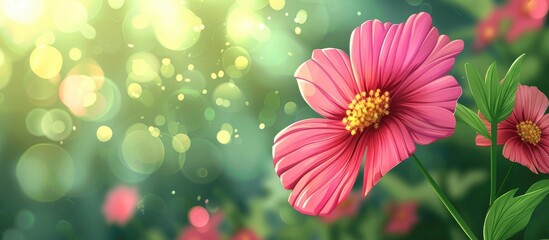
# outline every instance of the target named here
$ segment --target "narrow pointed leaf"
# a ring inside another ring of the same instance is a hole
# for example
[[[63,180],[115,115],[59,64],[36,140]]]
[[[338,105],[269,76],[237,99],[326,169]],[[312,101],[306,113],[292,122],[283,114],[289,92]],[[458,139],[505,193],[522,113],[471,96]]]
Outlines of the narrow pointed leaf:
[[[470,64],[466,62],[465,69],[467,78],[470,88],[476,104],[481,113],[485,116],[485,117],[490,123],[492,120],[492,116],[489,110],[489,100],[488,91],[484,80],[475,68]]]
[[[492,63],[494,64],[491,64],[486,73],[486,75],[485,79],[487,87],[489,99],[488,108],[491,112],[491,115],[495,117],[498,112],[498,104],[500,97],[500,88],[501,90],[499,75],[497,71],[497,68],[496,63]]]
[[[495,118],[498,123],[506,119],[512,112],[515,102],[515,95],[518,87],[521,64],[523,60],[525,55],[523,54],[517,58],[511,66],[506,75],[503,81],[500,97],[498,110],[497,115]]]
[[[490,139],[490,135],[486,127],[478,115],[478,114],[469,109],[463,105],[462,105],[458,103],[456,109],[455,115],[458,121],[462,122],[466,124],[472,128],[478,133],[483,136],[489,139]]]
[[[489,240],[493,240],[508,239],[526,227],[532,214],[537,206],[545,197],[549,192],[549,179],[545,179],[533,184],[525,194],[520,196],[514,197],[517,189],[512,190],[497,198],[490,208],[485,219],[484,228],[484,239]]]

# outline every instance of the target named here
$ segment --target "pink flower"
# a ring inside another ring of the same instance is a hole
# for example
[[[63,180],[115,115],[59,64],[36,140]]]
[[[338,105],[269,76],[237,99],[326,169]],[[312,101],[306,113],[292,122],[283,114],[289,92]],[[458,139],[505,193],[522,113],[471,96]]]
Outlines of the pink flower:
[[[218,230],[218,226],[222,219],[221,213],[217,213],[210,217],[209,217],[207,222],[204,226],[200,227],[196,227],[191,224],[184,229],[180,234],[177,239],[180,240],[216,240],[220,239],[220,234]]]
[[[549,173],[549,114],[544,114],[549,104],[549,100],[538,88],[520,85],[516,94],[516,99],[514,109],[510,116],[505,120],[498,124],[498,134],[497,145],[504,144],[503,156],[511,161],[519,163],[527,167],[534,173],[538,173],[538,170],[543,173]],[[491,146],[491,141],[477,134],[476,141],[477,146]],[[490,124],[481,116],[481,117],[490,132]]]
[[[103,205],[103,213],[107,222],[116,224],[123,225],[132,217],[136,208],[139,198],[138,193],[136,188],[132,187],[124,186],[120,185],[110,190],[107,196]]]
[[[331,48],[314,51],[311,59],[302,64],[295,73],[300,91],[307,103],[326,119],[308,119],[297,122],[285,128],[274,138],[273,153],[275,169],[285,189],[293,189],[288,202],[301,213],[315,215],[327,215],[347,197],[355,182],[363,157],[366,152],[362,195],[366,195],[383,175],[415,151],[415,143],[428,144],[453,134],[455,126],[454,111],[461,89],[454,77],[447,75],[455,60],[456,55],[463,50],[462,40],[452,41],[433,27],[430,15],[425,12],[410,16],[406,23],[397,24],[383,23],[377,20],[367,21],[353,31],[350,46],[350,57],[343,51]]]
[[[500,30],[500,26],[502,22],[507,16],[507,10],[503,8],[494,8],[490,14],[477,25],[476,30],[476,38],[474,48],[478,50],[484,48],[488,44],[495,40],[499,35]]]
[[[415,202],[405,202],[403,203],[395,204],[390,207],[390,218],[385,228],[385,232],[391,234],[406,234],[410,232],[418,220],[417,214],[417,210],[418,204]]]
[[[232,240],[260,240],[261,238],[257,236],[257,235],[253,230],[249,229],[240,229],[232,238]]]
[[[325,222],[330,223],[339,219],[343,217],[351,217],[355,215],[359,209],[361,202],[362,204],[362,199],[360,194],[355,192],[351,192],[349,196],[338,206],[330,213],[329,214],[322,217],[322,220]]]
[[[539,29],[544,25],[545,20],[548,10],[549,0],[510,0],[506,6],[506,10],[511,18],[511,26],[506,36],[508,41],[514,41],[525,32],[532,30]]]

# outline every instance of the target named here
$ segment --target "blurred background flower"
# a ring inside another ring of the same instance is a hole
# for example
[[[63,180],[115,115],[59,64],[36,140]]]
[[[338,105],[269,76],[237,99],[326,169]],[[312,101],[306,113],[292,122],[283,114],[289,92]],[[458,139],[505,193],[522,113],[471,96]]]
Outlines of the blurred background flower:
[[[247,229],[260,239],[459,239],[466,238],[445,210],[412,162],[404,161],[387,174],[361,202],[356,203],[359,207],[328,223],[321,218],[301,215],[288,204],[289,191],[284,190],[273,169],[271,148],[275,134],[297,120],[320,117],[303,101],[293,75],[298,66],[309,58],[313,49],[332,47],[348,52],[351,31],[369,18],[398,24],[419,11],[429,12],[436,27],[451,38],[465,40],[465,49],[457,58],[451,73],[464,89],[468,88],[464,76],[463,63],[470,62],[483,72],[495,60],[502,74],[521,53],[526,53],[520,83],[537,86],[544,93],[549,93],[549,32],[544,1],[473,0],[417,0],[395,1],[351,0],[184,0],[0,0],[0,197],[0,239],[181,239],[185,236],[206,236],[210,239],[230,239]],[[416,152],[479,236],[488,202],[488,150],[474,145],[475,133],[458,122],[454,136],[426,147],[418,147]],[[133,215],[122,225],[108,221],[102,209],[112,188],[120,185],[138,189]],[[385,229],[392,216],[384,207],[388,202],[416,202],[417,221],[406,234],[387,234]],[[481,36],[476,27],[495,10],[522,3],[528,11],[496,21],[495,37],[474,52],[475,42]],[[518,240],[548,238],[549,200],[545,199],[534,213],[529,226],[517,236]],[[526,168],[514,167],[502,191],[528,186],[546,176],[533,174]],[[207,211],[207,231],[201,225],[204,219],[194,223],[188,217],[196,205]],[[464,91],[460,102],[470,107],[473,103],[469,91]],[[500,161],[498,172],[506,172],[512,162]],[[517,30],[516,38],[506,38],[514,26]],[[352,191],[359,191],[363,187],[358,182]]]

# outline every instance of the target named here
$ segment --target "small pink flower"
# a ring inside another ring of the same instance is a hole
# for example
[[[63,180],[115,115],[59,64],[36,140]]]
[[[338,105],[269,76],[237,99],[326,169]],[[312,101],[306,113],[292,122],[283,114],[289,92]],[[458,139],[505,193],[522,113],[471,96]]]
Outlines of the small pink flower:
[[[511,25],[509,30],[506,36],[508,41],[514,41],[525,32],[533,30],[540,29],[544,25],[548,10],[549,6],[549,0],[510,0],[505,8],[511,18]]]
[[[253,230],[249,229],[240,229],[232,238],[232,240],[259,240],[261,239]]]
[[[401,235],[409,233],[418,221],[417,213],[417,209],[418,205],[416,202],[406,202],[402,203],[395,204],[390,207],[390,218],[388,223],[385,228],[385,232],[391,234],[397,234]]]
[[[545,95],[536,87],[532,87],[519,85],[516,95],[515,105],[513,111],[509,117],[498,124],[498,134],[497,145],[504,144],[503,153],[504,157],[527,167],[533,172],[537,174],[539,171],[543,173],[549,173],[549,114],[544,114],[549,105],[549,101]],[[482,136],[477,135],[475,143],[479,146],[491,146],[491,141]],[[490,133],[490,124],[481,116]]]
[[[366,195],[384,174],[415,152],[415,144],[427,144],[452,135],[455,127],[454,111],[461,89],[454,77],[447,75],[454,63],[456,55],[463,50],[463,40],[452,41],[432,26],[431,16],[425,12],[410,16],[406,23],[397,24],[383,23],[377,20],[367,21],[353,31],[350,46],[350,57],[343,51],[331,48],[313,51],[312,58],[301,65],[295,73],[300,91],[307,103],[325,119],[304,119],[283,129],[275,138],[273,148],[273,160],[276,172],[285,188],[293,190],[288,202],[301,213],[315,215],[327,215],[347,197],[355,182],[364,154],[366,154],[362,195]]]
[[[362,202],[362,198],[360,193],[352,192],[351,192],[349,196],[338,206],[330,213],[329,214],[322,217],[322,220],[327,223],[330,223],[335,221],[343,217],[352,217],[356,215]]]
[[[137,205],[139,198],[137,189],[134,187],[122,186],[122,185],[114,188],[110,190],[107,196],[103,205],[103,213],[107,222],[122,225],[126,224],[126,222],[130,220],[133,215]]]
[[[477,25],[476,30],[476,38],[474,48],[478,50],[484,48],[488,44],[495,40],[500,34],[500,26],[502,22],[507,16],[507,10],[503,8],[494,8],[490,14]]]
[[[208,218],[206,224],[200,227],[196,227],[192,224],[186,227],[180,234],[177,239],[180,240],[216,240],[220,239],[220,234],[218,229],[218,225],[219,225],[222,219],[222,213],[217,213],[212,216]],[[191,219],[188,220],[191,221]]]

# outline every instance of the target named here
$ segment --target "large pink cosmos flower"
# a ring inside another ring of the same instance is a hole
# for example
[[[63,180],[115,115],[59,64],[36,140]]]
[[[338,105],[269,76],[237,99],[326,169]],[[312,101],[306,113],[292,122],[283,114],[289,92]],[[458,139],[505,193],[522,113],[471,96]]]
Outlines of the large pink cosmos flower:
[[[545,22],[545,18],[547,15],[549,7],[549,0],[510,0],[506,6],[506,10],[511,18],[511,25],[509,30],[506,36],[508,41],[514,41],[525,32],[541,28]]]
[[[363,157],[366,151],[362,194],[366,195],[383,175],[415,151],[415,143],[427,144],[452,135],[455,127],[454,111],[461,89],[454,77],[447,75],[454,63],[456,55],[462,51],[464,43],[460,40],[452,41],[433,27],[430,15],[425,12],[410,16],[406,23],[399,24],[383,23],[377,20],[367,21],[353,31],[350,46],[350,56],[338,49],[314,50],[311,59],[302,64],[295,73],[300,91],[306,102],[325,119],[308,119],[297,122],[285,128],[274,138],[273,153],[275,170],[285,188],[293,190],[288,200],[294,208],[305,214],[318,215],[327,215],[347,197],[355,182]]]
[[[121,185],[114,188],[110,190],[107,196],[103,205],[103,213],[107,222],[111,223],[115,223],[120,225],[124,225],[128,220],[130,220],[134,213],[139,199],[138,193],[136,188]]]
[[[544,114],[549,104],[549,99],[536,87],[531,87],[519,85],[516,95],[515,105],[512,113],[507,119],[498,124],[498,134],[497,145],[504,144],[503,153],[504,157],[527,167],[534,173],[538,173],[538,170],[543,173],[549,173],[549,114]],[[491,146],[491,141],[477,134],[476,141],[477,146]],[[481,116],[489,131],[490,131],[490,124]]]

